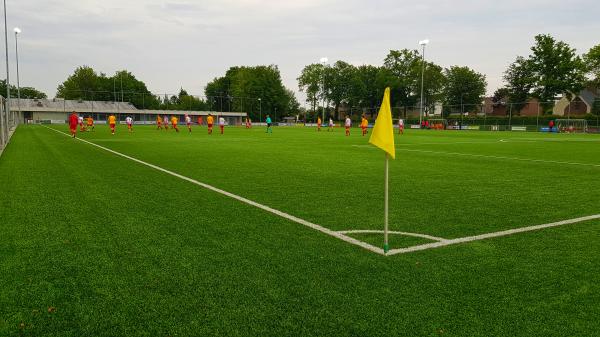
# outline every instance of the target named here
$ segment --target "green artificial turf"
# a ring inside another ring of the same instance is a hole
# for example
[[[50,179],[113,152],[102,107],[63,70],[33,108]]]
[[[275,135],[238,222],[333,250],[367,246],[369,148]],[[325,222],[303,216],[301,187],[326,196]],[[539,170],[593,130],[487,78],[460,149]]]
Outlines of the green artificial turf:
[[[599,330],[600,302],[600,224],[599,220],[499,238],[386,257],[379,255],[57,133],[40,126],[21,126],[0,158],[0,336],[510,336],[591,336]],[[442,132],[409,130],[397,140],[397,159],[390,164],[390,229],[453,238],[600,213],[600,138],[596,135],[556,135],[529,133]],[[113,137],[104,126],[96,126],[96,131],[79,135],[85,139],[335,230],[383,229],[383,155],[355,131],[347,138],[340,129],[330,133],[301,128],[275,128],[273,135],[258,129],[227,128],[224,135],[207,136],[205,127],[177,133],[136,126],[132,135],[121,126]],[[419,238],[393,236],[391,249],[428,242]],[[353,237],[378,245],[382,237],[354,233]]]

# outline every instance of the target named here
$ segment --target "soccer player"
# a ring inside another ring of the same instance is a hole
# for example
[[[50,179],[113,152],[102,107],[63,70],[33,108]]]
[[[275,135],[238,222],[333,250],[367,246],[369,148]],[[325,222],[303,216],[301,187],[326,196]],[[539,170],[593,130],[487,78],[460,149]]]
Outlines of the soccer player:
[[[178,120],[176,116],[172,116],[171,119],[172,128],[176,130],[176,132],[179,132],[179,130],[177,126]]]
[[[549,132],[553,132],[554,125],[554,123],[555,125],[554,120],[550,120],[549,125]]]
[[[319,132],[321,131],[321,127],[322,121],[320,117],[318,117],[317,120],[317,131]]]
[[[111,130],[111,134],[113,135],[115,134],[116,118],[112,113],[108,118],[108,122]]]
[[[245,120],[245,125],[246,129],[249,129],[251,127],[251,123],[249,118],[247,116]]]
[[[192,131],[191,126],[192,120],[190,116],[186,114],[185,115],[185,121],[188,129],[191,134]]]
[[[168,128],[169,120],[169,119],[167,115],[166,115],[164,116],[163,117],[163,123],[165,130],[167,130],[168,132],[169,126]]]
[[[89,132],[89,129],[94,130],[94,122],[92,117],[90,116],[88,116],[86,120],[87,124],[87,128]]]
[[[201,126],[202,126],[203,122],[203,118],[204,117],[200,116],[198,118],[198,125]]]
[[[368,121],[364,114],[363,114],[361,118],[361,122],[360,126],[362,130],[362,136],[365,136],[367,132],[368,122]]]
[[[84,120],[83,116],[79,116],[78,119],[78,123],[80,128],[80,132],[84,132],[85,130],[84,124]]]
[[[157,130],[161,130],[162,128],[162,117],[159,115],[158,114],[156,120]]]
[[[352,124],[352,122],[349,116],[346,116],[345,121],[345,135],[348,136],[350,135],[350,128]]]
[[[220,130],[220,134],[223,134],[224,132],[225,123],[225,119],[221,116],[218,121]]]
[[[69,121],[70,131],[74,139],[76,136],[78,121],[78,117],[75,111],[73,111],[71,115],[69,117]]]
[[[266,119],[267,128],[266,133],[272,133],[272,121],[269,114],[268,116],[267,114]]]
[[[208,134],[211,135],[212,135],[212,131],[213,127],[214,117],[209,113],[207,118]]]
[[[398,124],[399,130],[399,134],[403,134],[404,128],[404,121],[403,119],[399,119]]]
[[[129,132],[130,132],[134,131],[132,129],[132,125],[133,121],[132,117],[128,116],[126,118],[127,129],[128,127]]]
[[[331,117],[329,119],[328,126],[328,130],[326,131],[330,132],[328,131],[333,131],[334,123]]]

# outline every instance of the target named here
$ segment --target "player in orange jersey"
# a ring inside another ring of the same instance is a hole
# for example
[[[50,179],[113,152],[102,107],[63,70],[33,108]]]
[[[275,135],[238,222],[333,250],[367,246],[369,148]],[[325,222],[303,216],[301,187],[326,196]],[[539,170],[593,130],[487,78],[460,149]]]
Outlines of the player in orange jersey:
[[[94,122],[92,117],[90,116],[89,115],[86,119],[87,129],[89,132],[90,128],[93,132],[94,130]]]
[[[157,130],[161,130],[162,128],[162,119],[160,115],[157,115],[156,120]]]
[[[214,117],[209,113],[207,118],[208,134],[210,135],[212,134],[212,130],[214,121]]]
[[[361,122],[360,126],[362,130],[362,135],[365,136],[367,132],[368,122],[368,121],[363,113],[361,118]]]
[[[115,133],[116,121],[116,117],[112,114],[108,117],[108,123],[110,127],[111,133],[113,136]]]
[[[172,116],[171,119],[172,128],[176,130],[176,132],[179,132],[179,130],[177,126],[178,120],[179,119],[175,116]]]

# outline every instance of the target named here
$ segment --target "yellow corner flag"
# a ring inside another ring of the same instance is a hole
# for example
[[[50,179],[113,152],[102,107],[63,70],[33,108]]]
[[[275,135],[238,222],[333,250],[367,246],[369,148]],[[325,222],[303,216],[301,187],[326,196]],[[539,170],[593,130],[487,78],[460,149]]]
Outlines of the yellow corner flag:
[[[395,151],[394,136],[390,98],[390,88],[386,87],[382,103],[369,140],[370,143],[378,147],[395,159]]]

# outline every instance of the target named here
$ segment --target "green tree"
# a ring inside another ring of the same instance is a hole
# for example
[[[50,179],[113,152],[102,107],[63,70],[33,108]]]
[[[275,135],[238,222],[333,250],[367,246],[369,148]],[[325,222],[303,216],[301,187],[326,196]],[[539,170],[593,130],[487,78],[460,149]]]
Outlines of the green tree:
[[[214,96],[218,99],[212,101],[220,106],[224,110],[241,111],[248,112],[253,119],[259,117],[259,111],[258,107],[262,106],[262,117],[269,113],[275,117],[275,113],[277,113],[277,118],[290,114],[293,106],[292,101],[296,97],[290,96],[283,84],[279,70],[274,64],[267,66],[241,67],[231,67],[226,73],[224,77],[216,78],[205,86],[205,93],[209,100]],[[260,105],[258,100],[260,98]]]
[[[414,50],[404,49],[399,51],[395,50],[390,51],[384,60],[383,70],[380,73],[378,85],[382,93],[385,87],[390,87],[392,100],[393,105],[405,107],[414,107],[419,99],[419,95],[417,94],[418,84],[420,80],[421,68],[420,57],[418,51]]]
[[[120,96],[121,100],[132,103],[136,108],[151,109],[155,109],[159,108],[159,102],[155,100],[155,96],[148,90],[144,82],[139,80],[130,72],[126,70],[116,71],[114,76],[110,78],[106,78],[102,73],[100,77],[100,83],[102,83],[104,88],[112,86],[114,91],[112,97],[116,97],[118,102]],[[108,101],[115,98],[109,98]]]
[[[356,68],[348,63],[342,61],[338,61],[334,63],[333,67],[327,68],[325,78],[325,92],[327,101],[333,102],[334,111],[337,112],[341,103],[348,103],[350,99],[351,88],[350,85]]]
[[[46,94],[32,87],[20,87],[20,96],[23,100],[28,98],[30,99],[39,98],[37,99],[47,98]],[[0,95],[6,96],[6,80],[0,80]],[[18,97],[17,87],[11,84],[10,89],[11,97],[16,98]]]
[[[58,86],[56,97],[67,99],[75,100],[91,99],[94,93],[100,94],[100,90],[104,89],[103,86],[101,76],[96,73],[93,68],[86,66],[79,66],[64,82]]]
[[[531,61],[520,56],[508,67],[503,76],[505,82],[507,83],[506,92],[506,97],[511,104],[513,109],[518,112],[526,105],[526,103],[531,96],[536,80]]]
[[[306,93],[307,98],[306,100],[311,106],[311,111],[316,111],[318,104],[319,97],[321,89],[323,85],[324,67],[322,64],[311,64],[304,67],[299,77],[297,78],[298,82],[299,90]]]
[[[144,82],[137,80],[133,74],[125,70],[116,72],[114,76],[108,77],[103,73],[98,74],[94,69],[88,66],[80,66],[62,83],[58,86],[56,97],[60,97],[65,99],[80,100],[119,101],[131,102],[136,108],[156,109],[159,105],[159,101],[147,88]]]
[[[446,80],[442,67],[430,62],[426,62],[426,64],[423,76],[423,86],[424,104],[425,112],[428,114],[435,109],[435,104],[443,101],[444,97],[444,88]],[[421,85],[421,81],[417,80],[416,94],[420,95]],[[422,64],[421,59],[418,64]]]
[[[600,87],[600,44],[591,48],[588,53],[585,54],[583,58],[585,62],[586,69],[590,77],[592,84],[597,87]]]
[[[474,108],[482,102],[482,98],[486,91],[487,84],[485,76],[467,67],[454,66],[449,69],[445,69],[446,84],[444,90],[445,104],[449,106],[451,112],[467,112],[474,111]]]
[[[352,97],[352,102],[358,102],[357,105],[362,108],[375,109],[380,102],[383,91],[384,90],[378,87],[378,78],[382,68],[370,65],[363,65],[358,67],[354,73],[354,77],[352,81],[351,93]]]
[[[551,112],[551,107],[556,96],[561,94],[566,96],[570,100],[572,97],[573,93],[579,93],[585,84],[585,66],[580,57],[576,55],[575,50],[566,43],[562,41],[558,41],[549,35],[537,35],[535,38],[535,45],[531,48],[532,52],[529,58],[528,62],[535,80],[532,92],[534,96],[544,103],[545,112]]]

